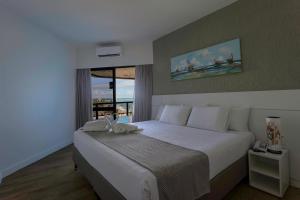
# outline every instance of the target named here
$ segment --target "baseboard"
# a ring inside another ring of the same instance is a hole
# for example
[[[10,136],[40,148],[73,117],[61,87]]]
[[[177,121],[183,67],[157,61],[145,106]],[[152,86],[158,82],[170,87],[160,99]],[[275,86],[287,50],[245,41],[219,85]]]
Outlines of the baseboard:
[[[291,179],[290,181],[290,185],[297,188],[300,188],[300,181],[299,180]]]
[[[29,157],[10,166],[3,170],[2,171],[2,175],[0,171],[0,180],[5,177],[27,166],[49,155],[56,151],[57,151],[73,143],[72,142],[70,139],[67,140],[61,143],[51,147],[44,151]]]

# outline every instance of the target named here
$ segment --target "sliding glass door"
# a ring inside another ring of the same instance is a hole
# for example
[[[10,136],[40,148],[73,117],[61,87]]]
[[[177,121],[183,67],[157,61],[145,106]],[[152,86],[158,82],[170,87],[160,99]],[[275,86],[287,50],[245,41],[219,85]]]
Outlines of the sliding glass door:
[[[93,109],[93,115],[94,119],[98,119],[105,116],[109,114],[116,113],[119,117],[119,121],[125,123],[131,122],[132,117],[133,113],[134,91],[135,67],[119,67],[117,68],[102,68],[92,69],[92,87]]]

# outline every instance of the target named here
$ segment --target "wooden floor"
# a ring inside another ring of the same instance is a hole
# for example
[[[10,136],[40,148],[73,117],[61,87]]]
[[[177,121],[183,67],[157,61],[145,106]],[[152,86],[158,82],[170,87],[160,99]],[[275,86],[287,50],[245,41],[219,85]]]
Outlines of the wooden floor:
[[[69,146],[13,174],[5,178],[0,186],[0,200],[69,200],[92,200],[97,199],[95,194],[85,178],[80,175],[80,173],[73,170],[72,151],[72,147]],[[228,200],[261,200],[259,199],[273,200],[280,199],[273,196],[252,188],[247,185],[246,180],[237,186],[225,199]],[[300,189],[290,187],[283,199],[290,200],[300,200]]]

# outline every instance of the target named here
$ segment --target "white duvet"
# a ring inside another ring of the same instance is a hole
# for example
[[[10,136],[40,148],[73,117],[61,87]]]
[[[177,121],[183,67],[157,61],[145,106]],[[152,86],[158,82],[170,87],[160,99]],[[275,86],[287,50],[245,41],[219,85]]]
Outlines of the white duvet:
[[[212,179],[219,173],[231,164],[246,154],[251,144],[254,140],[254,135],[250,132],[245,132],[229,131],[224,133],[168,124],[155,121],[146,121],[137,123],[138,127],[143,129],[142,134],[164,141],[187,148],[204,152],[208,155],[209,161],[210,179]],[[126,199],[135,200],[158,200],[158,193],[156,179],[154,175],[148,170],[102,144],[83,132],[79,130],[74,133],[74,145],[90,164],[104,176]]]

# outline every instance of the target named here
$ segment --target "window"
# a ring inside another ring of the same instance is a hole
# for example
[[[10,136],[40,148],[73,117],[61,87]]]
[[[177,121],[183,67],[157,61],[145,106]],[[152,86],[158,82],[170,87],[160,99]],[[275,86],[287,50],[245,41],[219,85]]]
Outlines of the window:
[[[126,123],[131,122],[133,113],[134,92],[134,88],[135,80],[134,82],[135,74],[135,67],[118,67],[116,68],[106,68],[92,69],[92,88],[93,110],[93,115],[94,119],[98,119],[108,114],[117,113],[119,117],[119,122]]]

